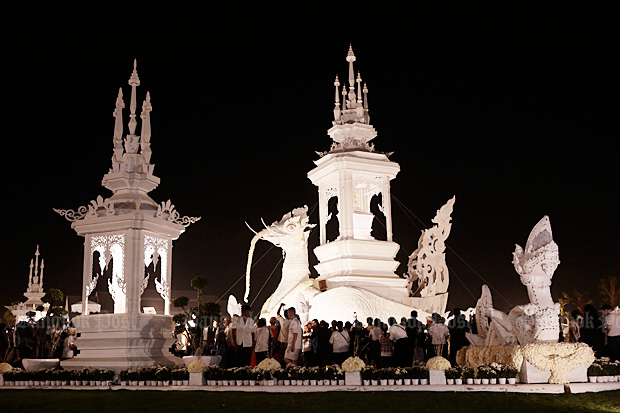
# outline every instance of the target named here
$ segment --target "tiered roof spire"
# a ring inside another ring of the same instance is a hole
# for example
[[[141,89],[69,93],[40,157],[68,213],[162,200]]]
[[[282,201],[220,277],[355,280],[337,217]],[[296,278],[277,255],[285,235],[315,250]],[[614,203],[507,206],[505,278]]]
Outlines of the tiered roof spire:
[[[152,110],[150,92],[146,92],[146,97],[142,104],[141,119],[141,135],[136,135],[137,123],[137,88],[140,84],[137,68],[137,60],[134,60],[133,70],[127,84],[131,85],[130,110],[128,126],[128,132],[124,137],[123,116],[124,105],[122,87],[119,91],[114,112],[115,122],[113,144],[112,166],[109,172],[104,178],[103,184],[115,193],[138,190],[145,193],[155,188],[159,179],[153,176],[154,165],[150,163],[152,153],[150,147],[151,130],[150,119],[150,114]],[[126,173],[138,173],[131,178],[134,182],[127,184],[128,180],[119,176]],[[145,181],[140,183],[136,181]]]
[[[349,63],[348,83],[349,87],[348,93],[344,84],[342,88],[343,103],[340,110],[339,89],[340,83],[337,74],[334,84],[336,88],[335,99],[334,118],[333,125],[358,122],[361,123],[369,124],[369,119],[367,103],[367,94],[368,90],[365,82],[362,89],[362,80],[360,70],[355,77],[354,63],[356,58],[351,43],[345,60]],[[356,82],[357,84],[357,94],[356,91]]]
[[[337,74],[334,83],[335,88],[334,115],[333,126],[327,132],[334,141],[329,152],[316,152],[322,156],[328,153],[359,150],[374,152],[374,146],[370,142],[376,135],[376,131],[370,124],[370,119],[368,111],[368,89],[366,83],[362,79],[360,71],[355,75],[354,63],[356,59],[351,43],[345,60],[349,63],[348,84],[348,89],[345,81],[342,85]]]

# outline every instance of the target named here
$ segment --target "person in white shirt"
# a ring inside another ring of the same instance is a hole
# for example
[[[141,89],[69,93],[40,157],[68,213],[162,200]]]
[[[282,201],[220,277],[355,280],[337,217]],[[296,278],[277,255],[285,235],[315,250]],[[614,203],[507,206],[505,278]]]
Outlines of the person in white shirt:
[[[347,359],[349,355],[350,345],[350,337],[347,331],[344,330],[342,321],[338,321],[335,328],[330,336],[329,343],[332,344],[333,354],[333,362],[340,365]]]
[[[251,354],[255,344],[254,325],[252,318],[250,317],[251,311],[251,307],[246,304],[241,307],[242,315],[234,320],[231,331],[233,338],[233,347],[235,351],[238,368],[251,365]]]
[[[272,338],[271,332],[270,328],[266,326],[266,319],[262,318],[258,320],[255,335],[256,339],[255,344],[256,363],[259,363],[268,357],[269,351],[269,345]]]
[[[608,356],[612,362],[615,360],[620,360],[620,315],[612,309],[611,305],[606,304],[601,307],[605,314],[605,330],[607,338],[607,346],[606,351]]]
[[[433,318],[433,322],[428,330],[435,353],[438,356],[448,357],[447,351],[448,349],[446,343],[449,336],[449,331],[448,327],[444,323],[444,319],[438,313],[434,313],[432,317]]]
[[[284,356],[284,361],[288,364],[296,365],[302,349],[302,330],[300,321],[296,314],[296,308],[292,307],[287,310],[288,320],[288,341],[286,350]]]
[[[390,339],[394,342],[394,353],[393,358],[395,366],[400,367],[411,367],[407,361],[409,358],[407,353],[409,348],[408,337],[406,333],[405,327],[397,323],[396,319],[393,317],[388,318],[388,324],[390,325],[389,332]]]

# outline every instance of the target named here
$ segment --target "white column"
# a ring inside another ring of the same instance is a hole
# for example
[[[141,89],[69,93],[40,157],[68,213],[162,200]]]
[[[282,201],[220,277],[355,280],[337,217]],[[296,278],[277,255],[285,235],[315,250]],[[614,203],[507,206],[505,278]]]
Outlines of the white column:
[[[353,198],[352,177],[352,173],[347,171],[340,172],[338,201],[339,217],[340,239],[353,239]]]
[[[391,206],[391,200],[390,185],[389,178],[385,177],[384,187],[382,193],[382,198],[384,213],[386,220],[386,233],[388,243],[393,241],[392,227]]]
[[[140,286],[143,278],[144,270],[143,247],[144,241],[140,232],[134,229],[126,230],[125,253],[124,277],[126,285],[126,295],[125,312],[132,315],[140,313]]]
[[[172,241],[170,238],[168,241],[167,257],[166,280],[168,288],[167,294],[164,300],[164,315],[170,315],[170,308],[171,290],[172,282],[171,278],[172,270],[171,272],[172,264]]]
[[[326,199],[328,195],[325,193],[326,189],[324,185],[319,184],[319,225],[320,245],[326,244],[326,221],[328,213],[328,204]]]
[[[90,234],[85,236],[84,249],[83,276],[82,299],[82,315],[87,315],[89,314],[87,310],[88,306],[88,297],[86,291],[89,283],[92,278],[92,259],[91,242],[91,238]]]

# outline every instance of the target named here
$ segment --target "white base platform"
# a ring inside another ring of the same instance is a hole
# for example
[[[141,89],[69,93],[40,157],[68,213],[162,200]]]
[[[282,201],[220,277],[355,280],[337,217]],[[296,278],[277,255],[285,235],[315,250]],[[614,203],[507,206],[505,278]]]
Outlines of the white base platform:
[[[132,316],[125,314],[99,314],[95,315],[79,316],[72,319],[80,336],[75,343],[79,351],[78,355],[71,359],[61,361],[61,366],[68,370],[77,370],[89,367],[110,369],[118,372],[124,369],[157,365],[173,366],[182,364],[182,360],[171,353],[170,349],[174,342],[173,335],[173,322],[170,316],[154,314],[139,314]]]
[[[487,392],[552,394],[596,392],[620,390],[620,382],[611,382],[609,383],[572,383],[567,385],[533,384],[499,385],[415,385],[357,386],[338,385],[334,386],[206,386],[121,386],[117,385],[105,386],[0,386],[0,390],[36,389],[51,390],[74,390],[78,391],[109,390],[156,391],[204,391],[227,392],[233,391],[246,392],[289,393],[304,393],[342,391],[374,392],[379,391],[398,391],[447,392]]]
[[[532,365],[524,357],[519,377],[521,383],[548,383],[549,379],[551,375],[551,371],[542,371]],[[588,382],[587,369],[583,364],[565,374],[566,379],[571,383]]]

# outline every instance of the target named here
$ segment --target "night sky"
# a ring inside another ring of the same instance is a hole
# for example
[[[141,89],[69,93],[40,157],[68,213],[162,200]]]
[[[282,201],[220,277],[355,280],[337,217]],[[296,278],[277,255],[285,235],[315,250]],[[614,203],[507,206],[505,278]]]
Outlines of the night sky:
[[[2,84],[4,95],[2,154],[4,242],[2,252],[0,305],[24,299],[29,261],[38,243],[46,263],[44,288],[56,287],[71,295],[80,295],[83,241],[52,208],[74,209],[110,192],[99,184],[111,165],[114,106],[119,86],[124,87],[127,123],[133,58],[137,58],[139,75],[138,102],[150,91],[152,100],[152,161],[161,185],[149,195],[158,203],[170,199],[182,215],[203,217],[174,243],[172,290],[188,290],[191,277],[201,274],[211,281],[206,293],[220,296],[244,273],[251,234],[244,221],[259,229],[261,216],[269,224],[299,205],[315,206],[319,194],[306,175],[321,151],[328,151],[331,141],[326,132],[333,118],[334,75],[347,78],[346,55],[350,41],[357,57],[356,68],[367,83],[371,122],[379,134],[373,141],[378,152],[394,152],[390,159],[400,164],[402,170],[392,182],[394,239],[402,246],[397,258],[403,263],[416,247],[422,224],[399,207],[400,202],[428,227],[438,208],[456,194],[447,260],[451,275],[449,307],[474,305],[484,279],[491,285],[496,307],[505,310],[528,299],[511,262],[515,242],[524,245],[532,226],[549,214],[561,261],[553,279],[552,292],[556,300],[562,291],[585,290],[600,304],[596,285],[600,277],[620,273],[618,199],[618,115],[619,77],[617,8],[610,2],[416,2],[404,9],[398,4],[372,9],[357,3],[308,3],[292,10],[274,3],[184,2],[99,3],[98,10],[80,3],[33,2],[4,6]],[[281,272],[278,268],[261,294],[255,296],[282,255],[275,247],[254,268],[251,300],[257,308],[276,287]],[[272,247],[264,241],[257,244],[254,261]],[[318,227],[309,239],[311,249],[318,244]],[[240,300],[244,289],[242,281],[232,291]],[[107,283],[100,281],[96,291],[106,295]],[[318,223],[317,208],[310,221]]]

